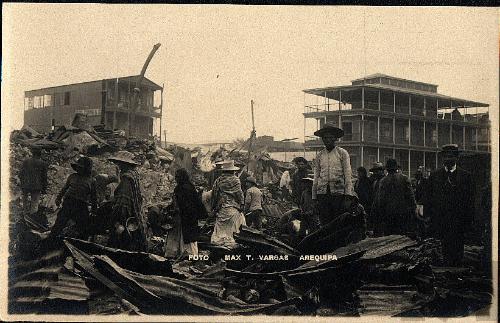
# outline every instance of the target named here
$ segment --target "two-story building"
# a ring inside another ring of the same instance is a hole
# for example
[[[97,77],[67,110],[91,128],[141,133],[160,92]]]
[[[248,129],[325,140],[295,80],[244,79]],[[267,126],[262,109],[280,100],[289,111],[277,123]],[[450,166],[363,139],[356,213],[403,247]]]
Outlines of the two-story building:
[[[452,143],[456,144],[467,153],[488,153],[490,149],[490,137],[489,104],[444,95],[437,92],[437,85],[398,78],[381,74],[374,74],[361,79],[356,79],[349,85],[304,90],[305,96],[304,122],[315,121],[317,130],[326,122],[332,122],[344,130],[345,134],[340,140],[340,145],[350,153],[352,169],[362,166],[368,169],[375,161],[384,161],[390,158],[395,158],[405,174],[413,173],[418,166],[424,166],[428,169],[436,169],[441,162],[437,153],[442,145]],[[323,146],[321,140],[308,133],[304,133],[306,150],[320,150]]]
[[[30,126],[38,131],[45,132],[50,131],[52,126],[67,125],[71,123],[75,115],[79,113],[87,116],[87,120],[92,126],[102,124],[108,129],[123,130],[128,135],[130,129],[133,136],[146,137],[153,134],[154,118],[161,118],[161,102],[155,103],[155,91],[163,91],[162,87],[146,78],[142,80],[137,97],[137,104],[135,108],[131,107],[134,90],[138,76],[123,77],[57,86],[29,91],[25,91],[24,118],[24,124]]]

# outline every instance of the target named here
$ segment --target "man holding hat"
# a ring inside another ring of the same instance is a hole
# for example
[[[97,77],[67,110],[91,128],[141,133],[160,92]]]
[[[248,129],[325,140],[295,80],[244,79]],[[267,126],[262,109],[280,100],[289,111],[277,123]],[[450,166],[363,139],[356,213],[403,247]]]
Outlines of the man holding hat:
[[[319,215],[321,225],[327,224],[337,215],[341,212],[343,207],[344,195],[353,195],[352,173],[349,154],[345,149],[336,146],[336,141],[344,135],[343,130],[330,123],[326,123],[323,127],[314,133],[314,135],[321,137],[325,147],[317,156],[314,163],[314,179],[312,191],[312,198],[317,201],[318,205]]]
[[[396,159],[388,159],[386,165],[387,175],[379,181],[378,189],[375,195],[372,211],[375,228],[374,232],[377,236],[381,235],[404,234],[408,231],[410,222],[413,218],[416,208],[416,204],[410,180],[404,175],[398,172],[398,165]]]
[[[261,190],[257,187],[257,183],[255,178],[250,176],[246,178],[245,184],[246,184],[245,200],[244,211],[246,218],[247,225],[256,229],[262,229],[262,203],[263,195]]]
[[[471,224],[472,216],[474,213],[474,207],[473,203],[474,199],[474,182],[470,173],[457,166],[458,157],[460,152],[457,145],[451,144],[449,145],[444,145],[440,153],[443,161],[443,167],[433,172],[428,179],[426,196],[424,200],[424,214],[430,217],[431,222],[431,226],[435,234],[441,239],[443,256],[445,264],[451,266],[459,266],[462,261],[464,253],[464,233]]]

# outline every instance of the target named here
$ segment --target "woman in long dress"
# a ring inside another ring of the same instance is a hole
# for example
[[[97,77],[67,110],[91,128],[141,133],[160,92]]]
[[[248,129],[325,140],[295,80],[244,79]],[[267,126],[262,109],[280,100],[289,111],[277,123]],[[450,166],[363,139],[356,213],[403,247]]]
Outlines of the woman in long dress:
[[[234,160],[224,161],[220,169],[222,174],[214,183],[212,190],[212,209],[216,217],[216,221],[213,233],[211,237],[211,243],[216,244],[229,246],[234,245],[235,241],[233,237],[233,233],[238,233],[241,225],[246,225],[245,218],[241,211],[244,203],[244,197],[239,178],[235,176],[235,172],[240,169],[234,165]]]

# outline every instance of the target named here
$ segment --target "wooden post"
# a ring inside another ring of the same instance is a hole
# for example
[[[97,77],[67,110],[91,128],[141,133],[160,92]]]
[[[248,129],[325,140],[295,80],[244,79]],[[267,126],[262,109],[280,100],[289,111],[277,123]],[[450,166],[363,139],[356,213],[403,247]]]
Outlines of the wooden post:
[[[396,119],[397,118],[393,117],[393,144],[397,143],[396,142]]]
[[[365,89],[366,88],[362,87],[362,110],[366,109],[365,108]]]
[[[338,124],[339,122],[338,128],[342,129],[343,128],[342,125],[342,116],[341,118],[342,110],[342,105],[341,107],[342,101],[342,93],[340,89],[339,91],[339,109]]]
[[[119,97],[119,88],[118,90],[119,82],[119,78],[116,78],[115,85],[115,110],[113,114],[113,131],[116,127],[116,123],[117,125],[116,119],[116,115],[118,107]]]
[[[160,139],[160,147],[162,147],[161,141],[162,129],[163,111],[163,99],[164,83],[162,85],[161,92],[160,109],[160,125],[159,129]]]
[[[360,162],[361,160],[361,165],[359,166],[364,166],[364,148],[362,144],[361,147],[361,158]]]
[[[381,104],[380,93],[380,89],[378,92],[378,109],[380,112],[381,108]]]
[[[380,116],[378,116],[377,119],[377,143],[380,143]]]
[[[105,80],[102,80],[101,87],[101,124],[103,124],[105,128],[106,126],[106,93],[107,85]]]

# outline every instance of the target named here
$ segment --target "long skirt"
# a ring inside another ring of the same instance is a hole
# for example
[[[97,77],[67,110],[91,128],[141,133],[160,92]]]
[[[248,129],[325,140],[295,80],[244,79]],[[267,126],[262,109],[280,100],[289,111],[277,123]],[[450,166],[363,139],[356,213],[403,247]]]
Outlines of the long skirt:
[[[214,231],[211,237],[211,243],[219,245],[224,245],[230,247],[234,246],[235,242],[233,235],[233,233],[239,233],[241,225],[246,225],[245,217],[240,211],[235,208],[231,207],[225,207],[218,211],[215,224]]]
[[[182,231],[182,226],[180,222],[181,221],[177,221],[175,226],[168,232],[166,240],[165,253],[165,258],[175,258],[185,253],[189,255],[198,255],[198,246],[196,241],[188,243],[184,243]]]

